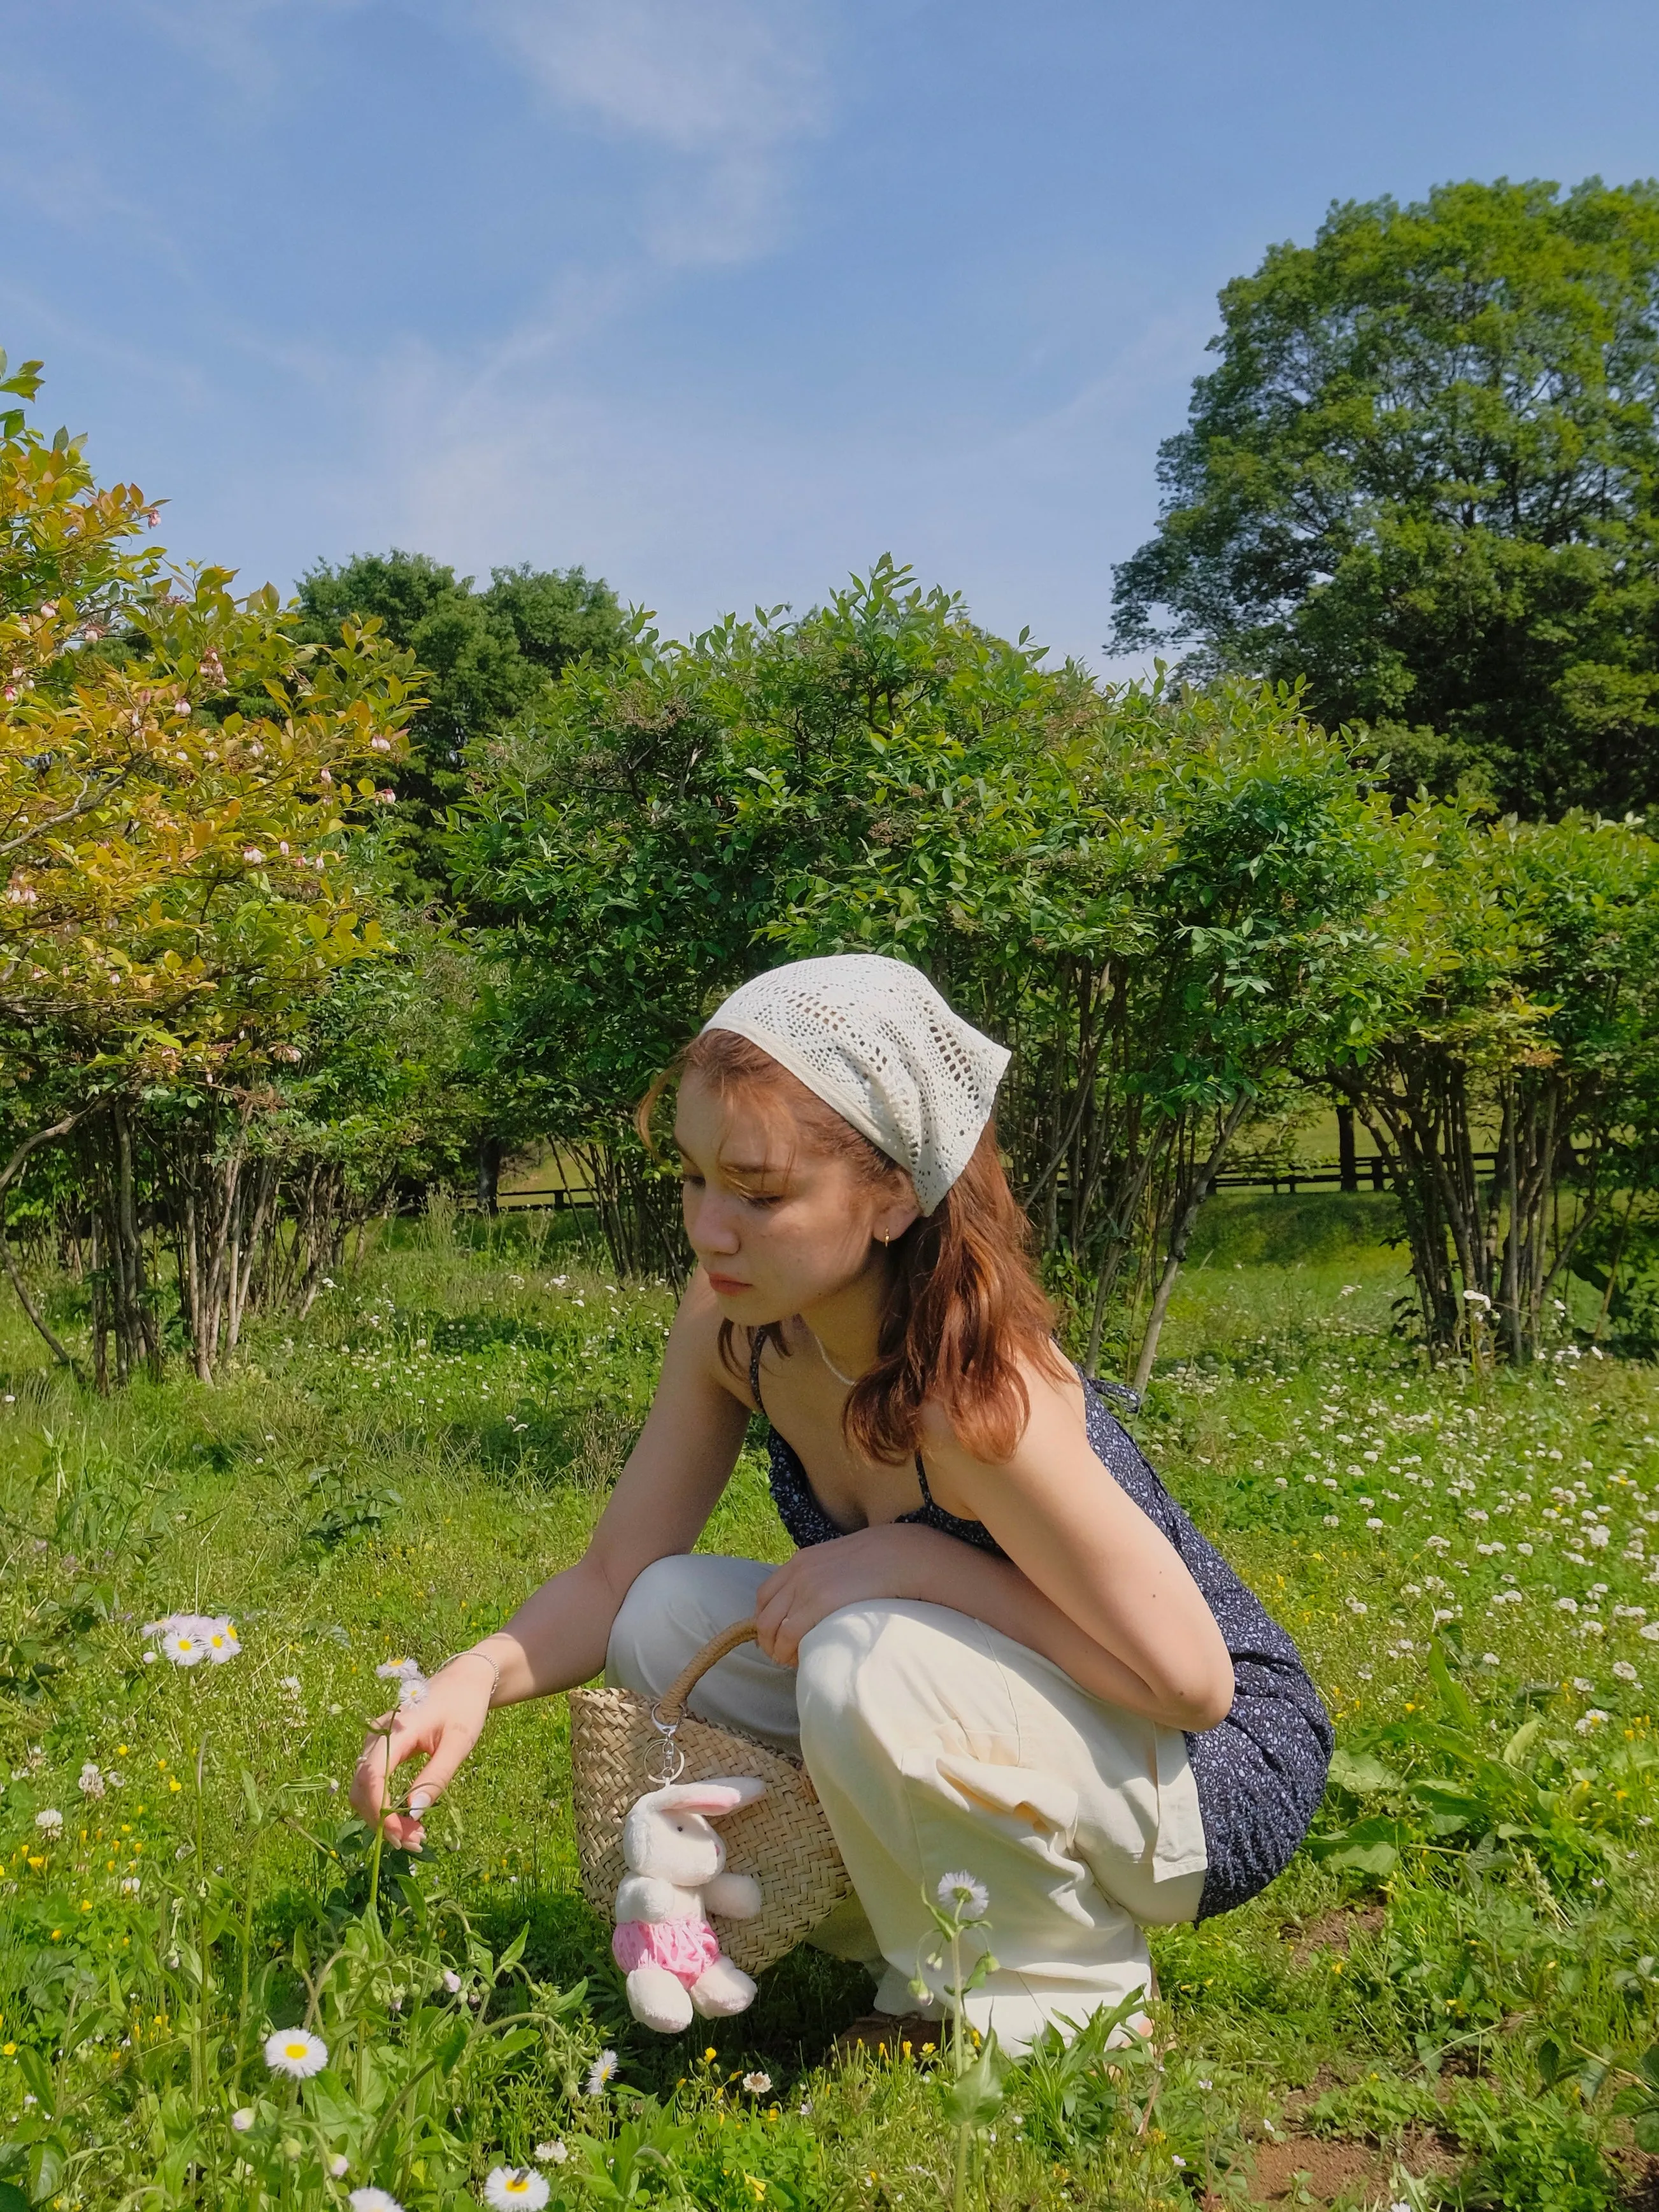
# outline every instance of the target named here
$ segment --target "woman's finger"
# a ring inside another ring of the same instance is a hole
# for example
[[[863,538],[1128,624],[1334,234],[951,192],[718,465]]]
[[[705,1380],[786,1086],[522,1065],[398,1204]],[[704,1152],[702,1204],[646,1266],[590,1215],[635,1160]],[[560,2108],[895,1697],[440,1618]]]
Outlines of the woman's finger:
[[[417,1746],[416,1732],[402,1725],[400,1715],[396,1711],[382,1715],[372,1723],[353,1777],[350,1795],[353,1804],[363,1817],[373,1820],[386,1808],[390,1800],[390,1777]]]
[[[757,1616],[774,1607],[779,1598],[793,1584],[798,1571],[798,1559],[793,1559],[774,1571],[758,1587],[756,1593]]]
[[[445,1728],[432,1747],[432,1753],[410,1790],[408,1801],[409,1812],[417,1820],[441,1796],[471,1752],[477,1736],[456,1723]]]
[[[787,1616],[792,1600],[792,1588],[774,1577],[769,1584],[762,1586],[764,1595],[757,1594],[756,1611],[757,1644],[766,1656],[781,1663],[776,1647],[776,1638],[780,1625]]]

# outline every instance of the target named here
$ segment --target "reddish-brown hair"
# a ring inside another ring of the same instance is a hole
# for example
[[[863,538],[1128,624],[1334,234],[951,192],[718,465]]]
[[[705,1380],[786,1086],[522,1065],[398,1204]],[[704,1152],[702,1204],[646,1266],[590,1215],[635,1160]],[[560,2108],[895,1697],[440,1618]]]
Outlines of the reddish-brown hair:
[[[929,1401],[944,1413],[958,1440],[976,1456],[993,1462],[1012,1455],[1030,1413],[1024,1363],[1060,1377],[1066,1370],[1054,1340],[1054,1312],[1033,1272],[1029,1223],[1009,1187],[991,1124],[987,1125],[965,1169],[930,1217],[921,1217],[890,1247],[876,1363],[853,1388],[842,1415],[848,1443],[873,1462],[897,1463],[921,1449],[923,1406]],[[652,1115],[669,1087],[694,1073],[725,1101],[741,1091],[788,1118],[797,1133],[821,1152],[846,1159],[872,1185],[907,1182],[903,1170],[759,1047],[728,1030],[702,1031],[655,1082],[637,1110],[641,1134],[653,1144]],[[754,1332],[787,1357],[789,1348],[779,1322]],[[720,1352],[736,1373],[733,1323],[720,1328]]]

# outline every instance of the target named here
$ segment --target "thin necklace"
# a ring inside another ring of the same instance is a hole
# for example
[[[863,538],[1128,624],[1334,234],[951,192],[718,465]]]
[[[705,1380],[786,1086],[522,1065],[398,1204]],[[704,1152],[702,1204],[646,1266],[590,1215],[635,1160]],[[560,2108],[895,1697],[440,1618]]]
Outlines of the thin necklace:
[[[823,1363],[832,1376],[846,1388],[852,1389],[856,1387],[858,1379],[845,1375],[830,1358],[822,1341],[810,1326],[804,1323],[817,1346]]]

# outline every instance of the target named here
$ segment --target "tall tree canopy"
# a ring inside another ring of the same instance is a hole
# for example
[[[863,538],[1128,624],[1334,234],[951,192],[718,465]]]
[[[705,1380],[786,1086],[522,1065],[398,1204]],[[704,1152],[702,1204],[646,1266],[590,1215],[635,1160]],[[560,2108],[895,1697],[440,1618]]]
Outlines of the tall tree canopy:
[[[1164,504],[1157,534],[1116,569],[1115,650],[1188,645],[1194,666],[1308,680],[1310,708],[1325,723],[1368,726],[1399,787],[1471,785],[1524,816],[1553,815],[1573,805],[1620,811],[1659,801],[1659,185],[1609,189],[1594,179],[1565,193],[1551,183],[1450,184],[1404,209],[1389,199],[1334,206],[1310,248],[1283,244],[1223,292],[1218,368],[1195,382],[1188,428],[1160,448]]]
[[[481,591],[435,559],[395,550],[385,555],[359,555],[335,568],[319,562],[299,580],[301,635],[322,645],[337,642],[345,625],[376,617],[388,640],[413,652],[422,672],[428,702],[410,728],[410,757],[396,778],[399,799],[422,829],[429,826],[462,791],[461,754],[468,743],[496,729],[535,701],[566,667],[589,652],[604,657],[619,646],[624,623],[611,587],[578,566],[565,571],[537,571],[527,566],[494,568],[489,586]]]

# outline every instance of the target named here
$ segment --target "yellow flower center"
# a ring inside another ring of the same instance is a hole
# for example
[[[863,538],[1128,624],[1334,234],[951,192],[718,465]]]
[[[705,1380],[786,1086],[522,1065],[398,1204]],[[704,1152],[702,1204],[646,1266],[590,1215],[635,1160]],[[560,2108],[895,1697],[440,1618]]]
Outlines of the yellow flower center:
[[[305,2057],[307,2054],[307,2045],[302,2041],[291,2041],[284,2046],[285,2053],[289,2057],[297,2060]]]

